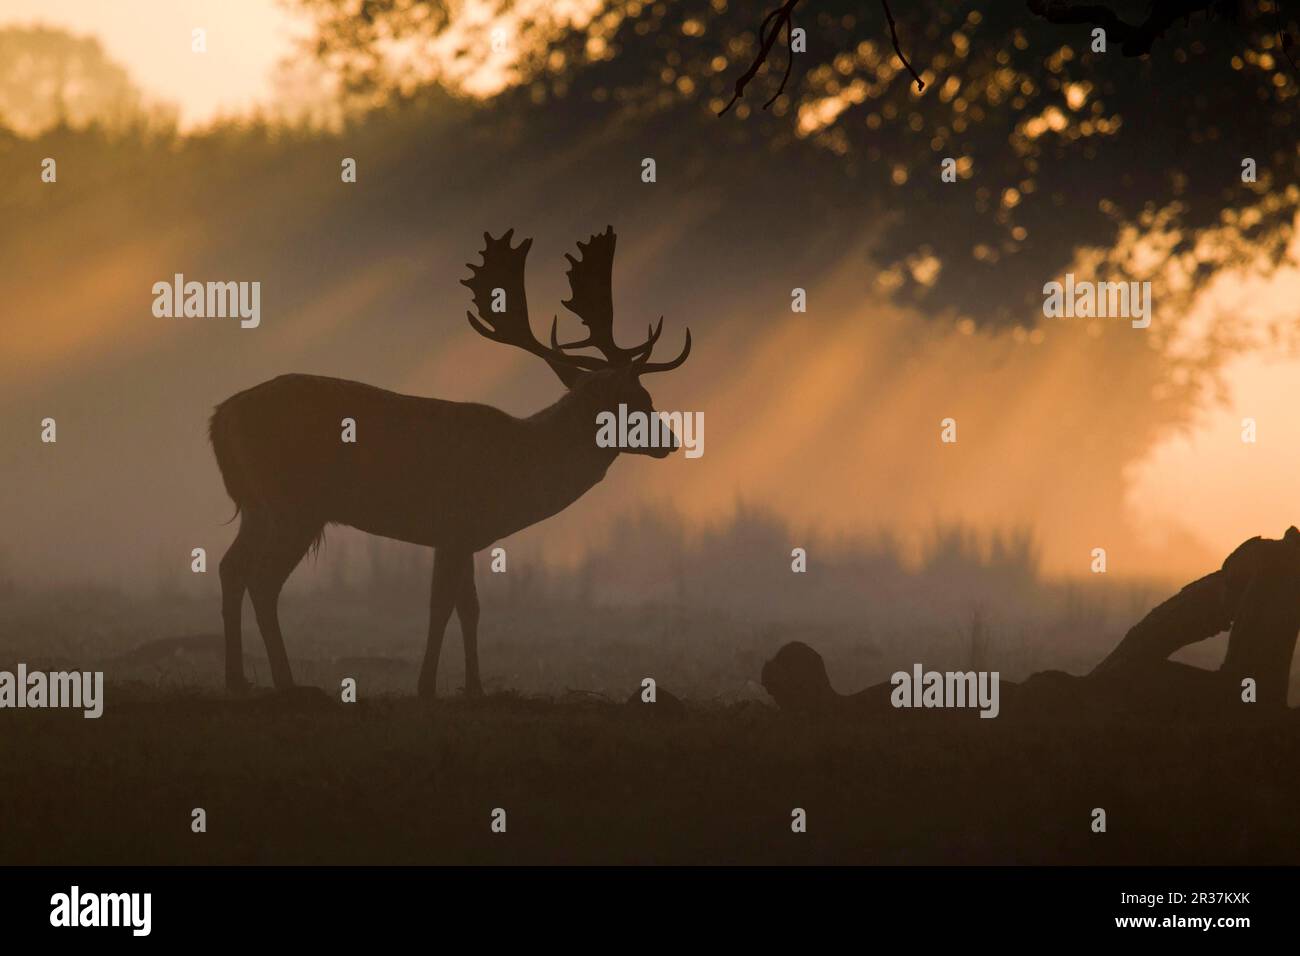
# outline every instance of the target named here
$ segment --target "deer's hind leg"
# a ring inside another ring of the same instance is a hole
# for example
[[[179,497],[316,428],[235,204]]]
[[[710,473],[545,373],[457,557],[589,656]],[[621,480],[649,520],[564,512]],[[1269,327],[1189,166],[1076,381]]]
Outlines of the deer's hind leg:
[[[243,600],[247,587],[247,574],[249,562],[252,556],[254,531],[250,526],[250,519],[244,514],[235,539],[220,562],[219,571],[222,593],[222,612],[225,641],[225,667],[227,691],[232,694],[242,694],[247,688],[243,667],[242,648],[242,612]]]
[[[477,643],[477,631],[480,613],[480,607],[476,591],[473,553],[463,556],[460,582],[455,605],[462,633],[465,659],[465,692],[467,696],[481,696],[483,692],[480,679]]]
[[[278,617],[278,601],[283,585],[322,530],[324,524],[303,520],[282,520],[266,527],[257,542],[256,551],[249,564],[247,584],[259,629],[263,637],[275,687],[279,690],[288,690],[294,685]]]

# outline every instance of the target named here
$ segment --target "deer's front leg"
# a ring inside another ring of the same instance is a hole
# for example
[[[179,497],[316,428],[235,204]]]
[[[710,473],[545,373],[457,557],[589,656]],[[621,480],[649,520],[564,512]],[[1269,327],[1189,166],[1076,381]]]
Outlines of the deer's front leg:
[[[435,553],[431,590],[428,641],[418,684],[418,695],[430,699],[436,698],[437,672],[444,632],[456,602],[462,567],[446,549],[437,549]]]
[[[483,694],[480,678],[477,645],[477,631],[480,609],[475,586],[473,554],[469,553],[462,558],[462,574],[456,600],[456,609],[462,632],[465,658],[465,692],[467,696],[476,697]]]

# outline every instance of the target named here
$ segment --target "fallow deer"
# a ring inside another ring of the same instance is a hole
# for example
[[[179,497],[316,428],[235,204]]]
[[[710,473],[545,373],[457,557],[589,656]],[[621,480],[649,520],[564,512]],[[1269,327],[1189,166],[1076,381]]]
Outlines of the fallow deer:
[[[679,368],[692,348],[689,329],[680,355],[665,364],[649,361],[664,320],[636,348],[620,348],[613,339],[612,271],[616,237],[611,227],[578,246],[579,259],[566,254],[571,297],[562,303],[586,325],[589,334],[580,341],[560,344],[553,319],[549,346],[533,336],[523,279],[531,238],[511,246],[512,229],[496,240],[486,233],[481,265],[470,264],[471,277],[460,281],[472,291],[471,326],[488,340],[520,348],[545,360],[568,390],[558,402],[525,419],[488,406],[404,395],[352,381],[298,374],[284,375],[234,395],[215,408],[209,434],[224,484],[240,515],[239,531],[220,564],[227,686],[233,694],[245,690],[241,642],[241,614],[244,592],[249,592],[277,690],[292,688],[293,681],[278,619],[278,597],[289,575],[331,522],[435,549],[427,645],[417,688],[422,697],[434,697],[442,639],[453,608],[458,613],[464,641],[466,694],[482,694],[477,651],[479,607],[474,580],[474,552],[563,510],[601,480],[620,450],[663,458],[679,445],[674,437],[664,447],[611,449],[596,445],[597,413],[624,405],[657,421],[651,399],[639,380],[642,375]],[[343,443],[340,428],[344,417],[356,422],[356,442]],[[576,351],[589,348],[599,350],[601,357]]]

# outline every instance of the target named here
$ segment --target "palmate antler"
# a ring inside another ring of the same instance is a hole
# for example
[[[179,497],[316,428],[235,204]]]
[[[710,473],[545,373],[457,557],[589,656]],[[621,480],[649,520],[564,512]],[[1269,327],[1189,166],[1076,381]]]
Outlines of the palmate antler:
[[[580,259],[565,253],[570,268],[566,272],[571,291],[571,297],[561,304],[580,319],[590,332],[583,341],[563,344],[563,348],[595,347],[613,364],[623,364],[651,349],[659,334],[651,328],[647,341],[637,348],[629,350],[618,347],[612,337],[613,308],[612,301],[612,275],[616,236],[610,225],[605,232],[591,236],[587,242],[577,241]]]
[[[526,259],[532,240],[526,238],[516,247],[511,246],[512,228],[498,240],[484,232],[485,247],[481,254],[483,261],[481,265],[466,263],[472,275],[459,281],[471,290],[478,317],[467,311],[470,324],[478,333],[495,342],[516,346],[559,365],[588,370],[598,369],[603,365],[595,358],[567,354],[557,347],[548,347],[536,339],[532,331],[528,311],[524,278]],[[553,325],[551,338],[554,342],[555,330]]]
[[[648,332],[647,341],[632,349],[621,349],[613,340],[612,274],[616,235],[610,225],[606,231],[578,244],[579,258],[566,254],[571,297],[562,303],[585,324],[590,332],[585,340],[560,344],[557,333],[558,319],[553,319],[549,347],[536,339],[531,330],[524,285],[525,261],[532,239],[524,239],[517,248],[510,245],[513,228],[496,240],[486,233],[482,265],[469,264],[472,276],[460,282],[471,289],[478,316],[468,313],[470,324],[485,338],[525,349],[556,365],[589,370],[618,366],[636,365],[638,374],[669,370],[680,366],[690,354],[691,338],[688,328],[682,353],[670,363],[651,363],[648,359],[662,331],[663,319]],[[573,354],[570,350],[592,347],[598,349],[605,358]],[[494,304],[503,311],[493,311]]]
[[[617,237],[610,225],[603,233],[592,235],[585,244],[579,240],[577,246],[580,258],[576,259],[569,253],[565,256],[569,263],[568,275],[571,297],[561,303],[578,317],[590,330],[587,338],[578,342],[561,344],[552,339],[552,344],[565,349],[596,347],[611,365],[636,363],[641,365],[643,373],[676,368],[685,361],[692,345],[688,328],[683,353],[670,363],[648,363],[649,356],[662,332],[663,322],[662,315],[656,326],[649,328],[647,341],[632,349],[622,349],[613,340],[612,270]]]

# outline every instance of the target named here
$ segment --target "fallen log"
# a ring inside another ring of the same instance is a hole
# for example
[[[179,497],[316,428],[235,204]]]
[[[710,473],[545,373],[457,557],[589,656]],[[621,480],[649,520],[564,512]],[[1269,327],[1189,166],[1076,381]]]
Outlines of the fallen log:
[[[1264,712],[1286,709],[1291,664],[1300,627],[1300,530],[1292,526],[1280,540],[1252,537],[1231,553],[1220,569],[1191,583],[1147,614],[1087,676],[1076,676],[1057,671],[1039,672],[1020,684],[1001,681],[1002,705],[1029,711],[1143,711],[1168,715],[1225,713],[1248,702]],[[818,714],[887,713],[895,709],[891,701],[892,682],[883,682],[851,695],[838,694],[831,685],[821,655],[801,641],[785,644],[762,669],[761,682],[782,710]],[[1167,660],[1177,650],[1225,631],[1230,632],[1226,658],[1217,672]]]

